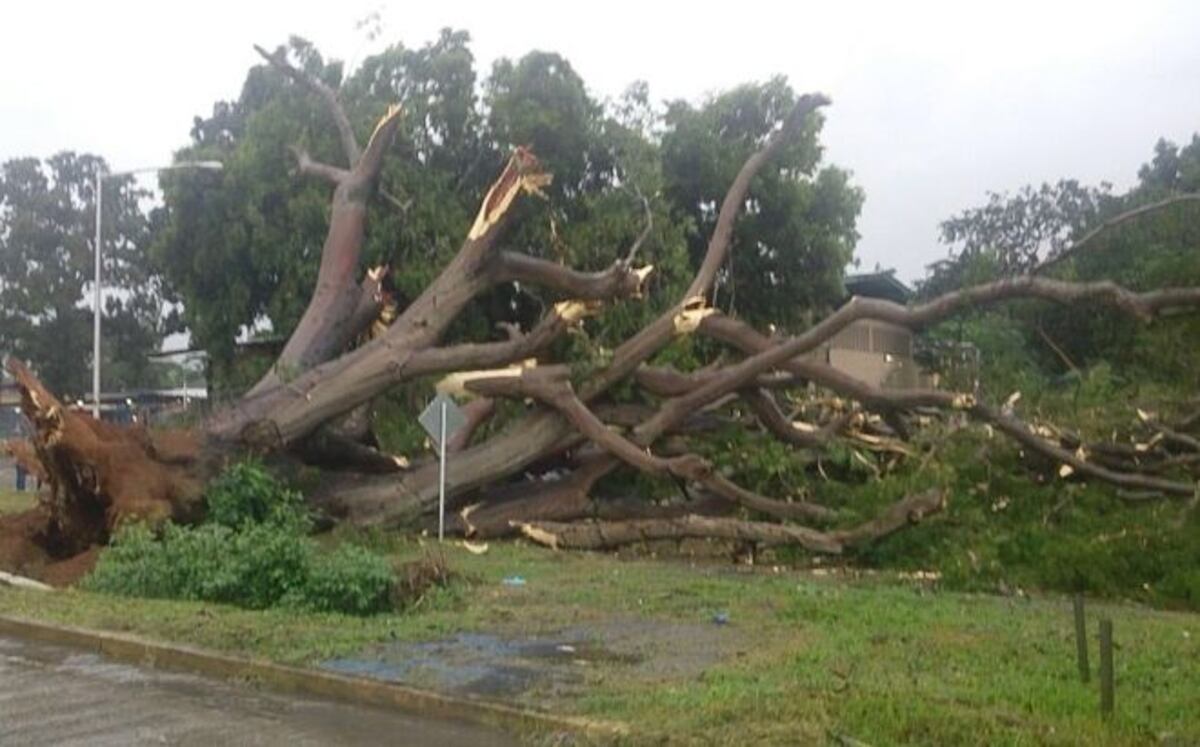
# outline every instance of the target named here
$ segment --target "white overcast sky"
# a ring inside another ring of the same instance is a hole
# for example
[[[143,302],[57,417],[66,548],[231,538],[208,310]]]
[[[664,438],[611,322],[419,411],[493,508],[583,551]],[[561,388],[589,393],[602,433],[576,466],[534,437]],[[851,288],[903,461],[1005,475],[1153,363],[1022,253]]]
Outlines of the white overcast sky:
[[[431,39],[445,25],[470,31],[482,71],[498,56],[518,56],[534,48],[565,53],[598,97],[617,95],[631,80],[648,80],[654,98],[701,98],[705,93],[783,72],[799,90],[821,90],[833,96],[824,136],[829,160],[850,169],[867,194],[858,253],[864,267],[895,267],[909,280],[946,252],[937,242],[938,221],[983,200],[984,193],[1067,176],[1128,186],[1160,135],[1182,143],[1200,128],[1200,2],[1057,2],[1053,0],[970,2],[664,2],[615,0],[583,2],[382,2],[371,0],[267,2],[210,0],[192,3],[42,0],[5,4],[0,38],[0,159],[71,149],[101,153],[118,169],[165,163],[186,140],[193,115],[208,113],[214,100],[237,97],[247,69],[258,61],[252,43],[272,47],[295,33],[313,40],[326,55],[353,61],[395,39],[413,47]],[[372,44],[354,24],[375,9],[380,12],[385,34]]]

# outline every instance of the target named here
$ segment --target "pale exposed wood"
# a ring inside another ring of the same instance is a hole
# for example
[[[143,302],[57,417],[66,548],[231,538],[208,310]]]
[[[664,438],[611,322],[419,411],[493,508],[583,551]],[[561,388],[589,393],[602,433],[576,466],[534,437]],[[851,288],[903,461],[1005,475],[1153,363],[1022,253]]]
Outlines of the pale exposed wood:
[[[54,591],[53,587],[32,579],[6,572],[0,570],[0,583],[15,588],[40,591]]]

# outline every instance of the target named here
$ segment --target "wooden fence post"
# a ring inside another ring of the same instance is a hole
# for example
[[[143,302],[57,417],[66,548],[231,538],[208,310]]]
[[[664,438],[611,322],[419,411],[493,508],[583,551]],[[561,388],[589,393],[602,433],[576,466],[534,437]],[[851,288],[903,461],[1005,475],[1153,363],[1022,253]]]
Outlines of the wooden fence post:
[[[1100,655],[1100,677],[1101,713],[1106,719],[1112,715],[1114,708],[1114,684],[1113,661],[1112,620],[1107,618],[1100,620],[1099,629]]]

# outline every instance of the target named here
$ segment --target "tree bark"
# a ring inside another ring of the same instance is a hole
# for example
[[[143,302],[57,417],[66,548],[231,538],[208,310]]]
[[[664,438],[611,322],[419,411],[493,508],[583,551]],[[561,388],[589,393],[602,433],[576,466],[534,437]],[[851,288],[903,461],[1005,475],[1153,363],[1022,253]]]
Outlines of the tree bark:
[[[942,510],[946,497],[939,491],[934,490],[908,497],[891,506],[884,515],[847,529],[828,532],[820,532],[806,527],[690,515],[675,519],[658,519],[586,522],[566,524],[541,521],[520,523],[518,527],[526,538],[555,549],[610,549],[624,545],[665,539],[714,538],[753,542],[766,546],[797,545],[815,553],[839,555],[849,548],[882,538]]]
[[[377,315],[382,303],[379,279],[368,275],[360,285],[358,278],[368,201],[375,191],[385,152],[390,145],[400,120],[400,107],[393,107],[379,123],[365,151],[348,172],[313,163],[304,153],[300,155],[300,167],[310,174],[316,171],[335,182],[329,227],[322,251],[316,286],[305,311],[273,367],[249,392],[251,397],[278,387],[303,372],[342,353]]]
[[[781,126],[754,155],[747,159],[724,197],[716,225],[701,266],[683,298],[614,351],[611,363],[590,379],[579,395],[584,403],[596,398],[631,374],[677,335],[686,333],[703,313],[704,299],[729,251],[734,223],[745,202],[753,178],[796,133],[813,112],[830,101],[819,93],[802,96]],[[455,496],[519,471],[548,452],[566,450],[581,440],[565,421],[553,412],[542,410],[475,448],[466,449],[447,465],[447,490]],[[425,467],[394,481],[362,481],[320,498],[360,522],[392,524],[412,521],[431,505],[437,494],[437,470]]]

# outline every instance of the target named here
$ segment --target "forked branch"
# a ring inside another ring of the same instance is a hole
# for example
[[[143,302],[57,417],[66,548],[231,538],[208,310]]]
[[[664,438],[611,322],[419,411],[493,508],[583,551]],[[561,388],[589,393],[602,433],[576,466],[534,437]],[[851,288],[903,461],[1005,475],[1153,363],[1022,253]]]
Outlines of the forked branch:
[[[291,146],[289,149],[296,158],[298,171],[302,174],[321,178],[335,185],[340,184],[349,178],[351,171],[314,160],[306,150],[298,146]]]
[[[297,83],[304,86],[317,95],[323,100],[338,132],[343,152],[351,169],[360,159],[360,149],[347,114],[338,99],[337,93],[324,82],[292,65],[287,58],[285,49],[281,47],[273,53],[268,53],[262,46],[254,45],[255,51],[270,64]]]

